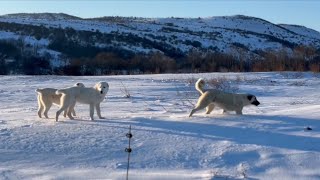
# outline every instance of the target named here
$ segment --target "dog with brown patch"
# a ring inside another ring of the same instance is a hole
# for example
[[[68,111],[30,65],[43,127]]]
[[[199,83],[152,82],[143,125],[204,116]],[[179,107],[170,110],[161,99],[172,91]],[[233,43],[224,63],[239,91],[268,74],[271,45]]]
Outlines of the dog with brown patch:
[[[205,83],[203,79],[199,79],[196,83],[195,86],[197,90],[201,95],[199,98],[197,103],[194,109],[190,112],[189,117],[190,117],[196,112],[202,109],[206,108],[206,114],[210,114],[216,106],[222,108],[223,112],[230,111],[235,111],[237,115],[238,114],[242,114],[242,111],[244,106],[253,105],[258,106],[260,103],[254,95],[250,94],[242,94],[230,93],[219,90],[213,89],[204,90],[204,87]]]

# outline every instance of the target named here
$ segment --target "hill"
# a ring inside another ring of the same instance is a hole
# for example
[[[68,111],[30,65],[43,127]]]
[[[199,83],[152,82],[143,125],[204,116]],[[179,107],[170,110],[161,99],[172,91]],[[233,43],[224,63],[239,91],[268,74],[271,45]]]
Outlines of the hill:
[[[180,70],[188,68],[191,63],[183,66],[183,62],[187,62],[188,58],[196,53],[196,58],[202,58],[214,54],[217,58],[217,54],[225,56],[229,59],[250,63],[258,59],[262,60],[266,59],[269,52],[286,52],[288,57],[293,57],[298,51],[309,56],[303,60],[310,60],[319,55],[320,41],[320,33],[316,31],[302,26],[294,25],[275,24],[258,18],[240,15],[202,18],[148,18],[126,17],[105,17],[85,19],[65,14],[42,13],[38,14],[12,14],[0,16],[0,37],[3,47],[3,39],[15,44],[16,49],[28,49],[29,53],[49,59],[52,67],[59,67],[69,63],[72,58],[85,58],[94,59],[100,53],[111,53],[121,60],[132,60],[134,56],[145,56],[159,53],[178,64]],[[13,56],[8,53],[0,48],[0,52],[6,56]],[[20,45],[11,41],[20,41]],[[193,67],[205,71],[202,67]],[[114,66],[113,70],[120,69]],[[136,65],[132,69],[137,69]],[[125,70],[130,69],[126,66]]]

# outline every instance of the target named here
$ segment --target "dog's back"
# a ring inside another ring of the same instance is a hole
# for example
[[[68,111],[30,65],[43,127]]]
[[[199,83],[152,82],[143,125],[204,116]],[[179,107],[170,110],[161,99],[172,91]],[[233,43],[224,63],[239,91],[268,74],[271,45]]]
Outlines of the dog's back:
[[[242,109],[244,106],[252,104],[251,103],[251,102],[248,98],[248,94],[243,94],[231,93],[219,90],[214,90],[212,89],[205,92],[200,99],[205,99],[205,101],[210,101],[217,106],[225,110],[230,111],[234,111],[240,109]]]
[[[55,94],[55,91],[58,89],[50,88],[38,88],[40,89],[36,89],[35,91],[40,94]]]
[[[82,88],[80,91],[80,95],[76,97],[77,101],[77,102],[85,104],[91,104],[91,103],[95,104],[99,103],[103,101],[107,92],[103,93],[101,93],[94,87],[92,88]]]
[[[80,92],[80,88],[84,88],[85,87],[83,83],[78,83],[74,84],[74,86],[62,89],[58,89],[58,91],[56,88],[55,94],[59,95],[66,94],[78,95]]]
[[[42,88],[34,90],[38,93],[39,97],[42,101],[48,101],[58,105],[60,104],[60,99],[61,95],[56,94],[57,89],[53,88]]]
[[[83,87],[74,86],[72,87],[61,89],[59,89],[55,91],[55,94],[59,95],[68,94],[75,96],[77,96],[80,92],[80,88],[81,88]]]

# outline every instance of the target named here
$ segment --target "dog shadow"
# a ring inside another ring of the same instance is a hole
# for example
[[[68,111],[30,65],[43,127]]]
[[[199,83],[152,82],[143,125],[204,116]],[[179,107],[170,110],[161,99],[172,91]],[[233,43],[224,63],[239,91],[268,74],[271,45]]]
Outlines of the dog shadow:
[[[136,117],[128,119],[115,119],[111,118],[103,119],[97,119],[93,121],[84,119],[79,119],[64,121],[61,123],[72,124],[76,123],[111,128],[117,128],[124,132],[123,137],[128,130],[129,125],[133,126],[131,127],[133,138],[137,138],[141,141],[148,140],[148,136],[144,134],[152,132],[153,136],[161,135],[165,134],[171,136],[189,137],[199,139],[200,143],[202,139],[208,141],[208,146],[219,141],[223,141],[227,140],[238,144],[249,145],[253,145],[270,148],[282,148],[288,150],[297,150],[311,152],[320,152],[320,138],[310,136],[313,132],[318,132],[319,127],[319,123],[316,119],[302,118],[283,116],[257,115],[228,115],[214,118],[208,117],[198,119],[195,117],[191,119],[186,117],[176,118],[173,120],[166,117],[154,118]],[[221,158],[230,165],[236,166],[241,162],[252,161],[259,160],[260,156],[256,151],[249,151],[240,153],[234,152],[228,152],[221,155]],[[221,175],[212,179],[238,179],[237,177],[225,176]],[[311,126],[315,129],[308,132],[303,131],[303,127],[307,124]],[[300,130],[300,135],[293,135],[287,132],[290,127],[293,132]],[[254,167],[256,172],[264,173],[265,167]],[[273,158],[277,159],[282,158],[279,154],[275,154]],[[263,126],[263,128],[256,128],[253,123]],[[228,126],[231,124],[237,124],[241,126]],[[269,126],[269,129],[264,127]],[[304,133],[309,136],[304,136]],[[284,128],[286,131],[282,131]]]
[[[300,118],[284,116],[254,115],[244,115],[240,116],[236,115],[231,115],[217,118],[207,117],[213,120],[212,121],[200,122],[195,121],[173,120],[168,120],[153,118],[136,117],[128,120],[114,119],[99,119],[93,120],[77,119],[60,122],[73,124],[76,123],[88,123],[97,126],[107,126],[115,128],[122,128],[127,129],[129,125],[132,125],[132,130],[141,132],[145,131],[157,133],[163,133],[172,135],[187,136],[203,139],[220,140],[227,140],[242,144],[248,144],[287,149],[296,150],[320,152],[320,138],[309,136],[314,132],[318,132],[320,124],[316,119]],[[214,121],[220,121],[241,123],[241,127],[222,125]],[[307,125],[312,127],[314,130],[308,132],[303,129]],[[288,134],[288,131],[293,132],[298,132],[300,135],[294,135]],[[258,127],[252,126],[251,123],[256,123]],[[302,135],[304,132],[306,136]]]

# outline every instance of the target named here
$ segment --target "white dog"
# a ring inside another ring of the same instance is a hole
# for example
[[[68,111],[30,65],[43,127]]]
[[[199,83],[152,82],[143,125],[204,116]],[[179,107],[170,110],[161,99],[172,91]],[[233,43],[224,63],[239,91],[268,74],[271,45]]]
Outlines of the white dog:
[[[69,109],[73,109],[76,103],[77,102],[90,105],[90,116],[91,120],[94,120],[93,116],[94,114],[94,108],[96,108],[97,114],[100,119],[104,119],[101,115],[100,104],[104,99],[109,89],[109,86],[107,82],[100,82],[95,85],[95,86],[91,88],[83,87],[84,88],[73,87],[62,89],[56,91],[56,94],[61,95],[61,105],[60,109],[56,112],[56,121],[58,121],[58,118],[62,111],[65,111]],[[71,114],[71,111],[68,111],[67,115],[70,119],[74,119],[73,118]]]
[[[34,90],[38,93],[37,97],[38,105],[38,115],[41,119],[42,117],[42,112],[47,119],[48,117],[48,112],[53,104],[60,106],[60,99],[61,95],[58,95],[55,93],[57,89],[51,88],[41,88],[43,89],[38,89]],[[73,86],[81,87],[85,87],[83,83],[77,83]],[[70,110],[75,116],[75,112],[74,109],[70,109]],[[66,110],[64,113],[64,116],[66,116],[67,112]]]
[[[193,109],[189,115],[190,118],[195,112],[200,110],[206,108],[206,114],[210,114],[214,108],[216,106],[217,106],[223,109],[223,112],[230,111],[236,111],[236,114],[242,114],[242,110],[244,106],[250,105],[254,105],[258,106],[260,103],[254,95],[248,94],[238,94],[230,93],[214,89],[204,90],[204,81],[203,79],[199,79],[196,84],[196,89],[202,94],[199,98],[195,108]]]

